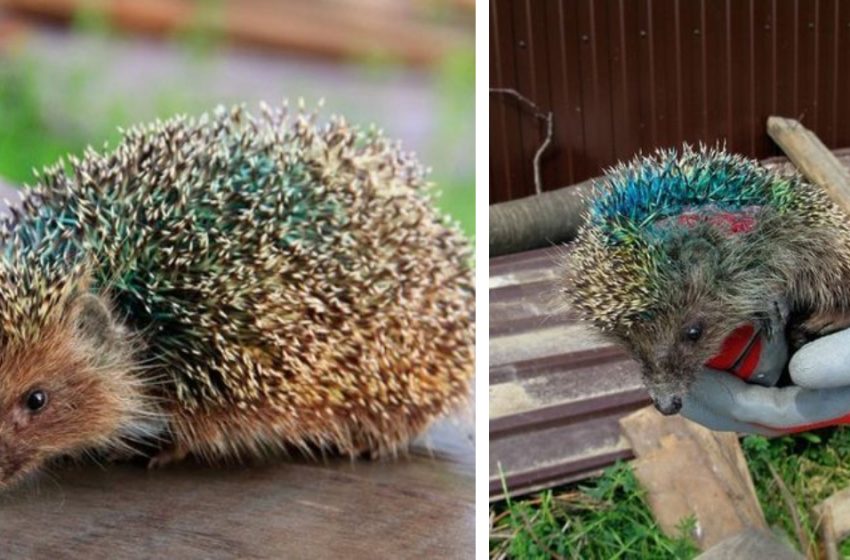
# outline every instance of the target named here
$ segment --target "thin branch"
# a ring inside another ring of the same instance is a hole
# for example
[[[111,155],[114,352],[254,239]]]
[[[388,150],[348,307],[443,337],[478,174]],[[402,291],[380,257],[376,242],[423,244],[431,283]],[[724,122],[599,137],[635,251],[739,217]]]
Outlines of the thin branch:
[[[552,111],[544,112],[531,100],[512,88],[490,88],[490,93],[495,93],[509,95],[526,105],[532,112],[534,117],[546,123],[546,136],[544,140],[537,150],[533,159],[534,181],[535,189],[537,194],[542,194],[542,182],[540,174],[540,160],[542,155],[551,143],[553,134],[553,122],[554,120]]]
[[[536,535],[533,525],[524,511],[518,508],[516,511],[522,519],[521,520],[529,536],[541,550],[555,560],[566,560],[566,558],[553,550],[542,541],[539,536]]]
[[[793,497],[779,474],[773,465],[768,462],[767,466],[779,490],[781,496],[791,517],[798,540],[807,558],[811,558],[816,557],[815,549],[803,526]]]

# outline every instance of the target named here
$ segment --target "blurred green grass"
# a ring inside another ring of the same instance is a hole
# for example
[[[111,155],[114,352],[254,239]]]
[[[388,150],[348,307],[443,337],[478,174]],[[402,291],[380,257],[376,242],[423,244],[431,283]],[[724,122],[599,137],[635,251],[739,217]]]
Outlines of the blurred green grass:
[[[119,138],[118,127],[131,125],[126,116],[132,112],[118,101],[103,104],[103,114],[88,120],[89,126],[84,130],[72,124],[74,119],[61,119],[62,112],[76,112],[87,72],[97,71],[92,68],[82,68],[68,84],[62,94],[64,106],[50,113],[44,105],[38,87],[46,81],[37,79],[37,73],[44,70],[35,58],[6,52],[0,59],[0,177],[18,185],[34,183],[33,171],[54,163],[67,154],[80,154],[88,144],[100,149],[106,142],[114,146]],[[453,161],[450,151],[455,144],[459,126],[474,128],[474,59],[471,49],[451,55],[432,72],[438,96],[437,132],[428,150],[430,159],[436,164],[430,178],[439,194],[437,206],[456,221],[471,240],[475,234],[475,195],[474,166]],[[212,109],[207,106],[194,106],[184,92],[174,90],[155,99],[158,117],[167,117],[177,112],[198,113]],[[214,50],[210,52],[202,56],[215,56]]]
[[[61,131],[51,124],[39,100],[33,75],[34,69],[19,61],[14,60],[0,66],[0,176],[16,184],[22,184],[34,180],[32,170],[55,162],[62,156],[70,152],[80,152],[87,144],[81,134],[69,130]]]
[[[434,181],[441,185],[442,195],[438,203],[441,209],[456,219],[469,237],[474,240],[475,222],[475,191],[474,159],[475,144],[468,146],[472,165],[465,169],[460,165],[456,164],[450,169],[439,167],[435,163],[450,159],[447,154],[440,154],[441,146],[452,146],[451,139],[456,136],[458,127],[468,127],[469,137],[474,138],[475,120],[475,59],[473,49],[456,51],[446,57],[436,70],[437,88],[439,99],[437,118],[437,132],[432,153],[439,154],[440,159],[435,161]]]

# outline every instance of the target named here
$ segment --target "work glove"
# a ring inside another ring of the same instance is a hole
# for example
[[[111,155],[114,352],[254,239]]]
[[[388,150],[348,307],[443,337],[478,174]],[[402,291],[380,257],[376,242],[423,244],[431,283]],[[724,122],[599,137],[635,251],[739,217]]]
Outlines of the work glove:
[[[713,430],[763,434],[770,436],[816,429],[850,422],[850,329],[839,331],[804,345],[791,358],[788,368],[792,384],[782,387],[775,386],[787,363],[788,349],[784,333],[785,315],[777,314],[770,334],[756,329],[750,325],[743,325],[725,340],[720,353],[708,362],[685,397],[681,413],[686,417]]]

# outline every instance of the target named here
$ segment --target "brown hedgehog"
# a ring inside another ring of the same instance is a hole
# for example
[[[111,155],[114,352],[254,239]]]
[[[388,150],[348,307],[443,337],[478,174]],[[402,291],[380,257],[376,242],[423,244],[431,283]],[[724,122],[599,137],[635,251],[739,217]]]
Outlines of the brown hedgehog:
[[[82,158],[47,169],[2,226],[0,257],[0,487],[17,480],[51,459],[92,454],[110,458],[146,452],[155,466],[193,454],[203,459],[249,458],[290,447],[347,454],[392,452],[466,398],[473,369],[473,284],[468,243],[432,206],[419,164],[378,132],[350,127],[340,117],[318,125],[316,115],[264,108],[257,118],[238,108],[195,119],[181,117],[126,131],[116,150],[102,154],[89,149]]]
[[[611,169],[587,213],[585,224],[577,236],[565,273],[564,290],[571,305],[613,340],[626,348],[641,363],[643,379],[658,409],[667,415],[680,411],[683,397],[702,366],[721,351],[722,342],[740,325],[750,324],[771,336],[790,336],[790,329],[818,334],[845,324],[850,306],[850,222],[819,187],[809,184],[798,175],[782,175],[748,159],[705,147],[695,150],[686,146],[681,152],[665,151]],[[770,331],[777,312],[788,322],[788,334]]]

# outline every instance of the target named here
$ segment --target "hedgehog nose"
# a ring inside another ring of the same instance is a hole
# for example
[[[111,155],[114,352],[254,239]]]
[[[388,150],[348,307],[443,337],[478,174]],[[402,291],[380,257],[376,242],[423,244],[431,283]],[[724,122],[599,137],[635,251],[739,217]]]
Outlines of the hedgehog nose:
[[[673,415],[678,413],[682,407],[682,399],[678,396],[673,396],[668,398],[661,398],[654,400],[654,404],[658,411],[665,415]]]

